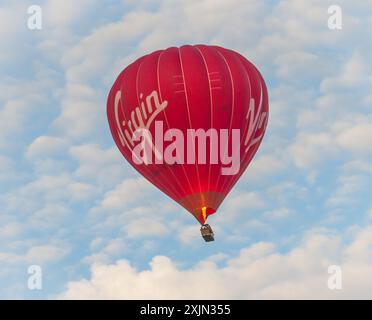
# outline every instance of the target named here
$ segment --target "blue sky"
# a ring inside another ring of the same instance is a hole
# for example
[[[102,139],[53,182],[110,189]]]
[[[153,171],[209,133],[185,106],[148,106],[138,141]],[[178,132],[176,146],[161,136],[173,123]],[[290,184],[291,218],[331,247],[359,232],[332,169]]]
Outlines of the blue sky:
[[[372,73],[371,56],[372,4],[362,1],[280,0],[276,1],[168,0],[81,1],[55,0],[34,2],[2,0],[0,11],[0,298],[206,298],[372,298],[372,203],[371,199],[372,151]],[[185,44],[214,44],[240,51],[261,70],[268,86],[270,102],[270,118],[265,138],[253,162],[217,213],[208,220],[216,232],[216,242],[205,245],[200,237],[198,224],[194,218],[142,178],[124,161],[111,138],[106,118],[106,97],[115,78],[124,67],[138,57],[155,50]],[[29,30],[27,8],[34,4],[42,6],[43,30]],[[343,11],[342,30],[329,30],[327,7],[337,3]],[[29,290],[27,269],[31,265],[42,266],[43,290]],[[342,290],[330,290],[327,286],[329,265],[339,265],[342,271]]]

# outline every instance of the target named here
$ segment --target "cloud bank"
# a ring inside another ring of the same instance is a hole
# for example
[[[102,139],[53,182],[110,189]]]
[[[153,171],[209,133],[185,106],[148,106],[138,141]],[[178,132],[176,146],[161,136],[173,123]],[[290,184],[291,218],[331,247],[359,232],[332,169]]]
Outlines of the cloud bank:
[[[113,264],[92,264],[90,278],[68,283],[67,290],[58,298],[65,299],[331,299],[372,299],[372,272],[372,225],[362,229],[351,231],[351,242],[347,244],[342,243],[342,237],[327,230],[310,231],[304,238],[301,244],[285,253],[277,253],[275,244],[262,242],[243,249],[234,257],[215,256],[203,260],[188,270],[166,256],[156,256],[151,260],[149,269],[137,270],[126,260],[121,260]],[[341,266],[342,273],[342,290],[332,290],[327,286],[333,273],[327,269],[333,265]]]

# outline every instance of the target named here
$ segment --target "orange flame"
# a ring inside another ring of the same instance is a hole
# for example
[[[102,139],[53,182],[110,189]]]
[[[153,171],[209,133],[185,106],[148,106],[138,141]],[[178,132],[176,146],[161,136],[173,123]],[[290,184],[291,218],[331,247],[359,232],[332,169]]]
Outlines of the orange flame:
[[[206,221],[207,217],[207,208],[205,205],[203,208],[202,206],[202,211],[203,223]]]

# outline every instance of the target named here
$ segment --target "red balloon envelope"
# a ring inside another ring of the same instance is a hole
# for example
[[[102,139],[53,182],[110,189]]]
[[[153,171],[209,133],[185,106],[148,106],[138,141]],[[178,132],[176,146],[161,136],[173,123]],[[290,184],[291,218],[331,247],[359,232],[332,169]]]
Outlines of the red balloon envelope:
[[[186,45],[179,48],[173,47],[143,56],[124,69],[117,78],[108,96],[107,110],[108,119],[112,135],[119,149],[128,162],[149,181],[189,211],[202,225],[210,214],[214,213],[250,163],[259,146],[264,134],[268,119],[268,96],[265,83],[261,75],[254,65],[237,52],[216,46],[198,45]],[[139,131],[146,134],[138,135]]]

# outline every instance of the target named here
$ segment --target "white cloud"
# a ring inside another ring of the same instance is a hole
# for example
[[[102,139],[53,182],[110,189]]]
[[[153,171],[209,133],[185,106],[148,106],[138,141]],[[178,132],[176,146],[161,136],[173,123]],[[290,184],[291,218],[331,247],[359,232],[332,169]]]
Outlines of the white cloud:
[[[160,219],[154,218],[150,220],[145,218],[143,219],[139,218],[132,221],[125,225],[125,229],[129,238],[135,238],[147,236],[163,236],[169,232],[168,228],[164,222],[160,221]]]
[[[15,222],[11,222],[0,226],[0,237],[4,238],[8,238],[13,237],[20,235],[23,229],[23,225],[19,223]]]
[[[46,60],[55,62],[59,64],[64,52],[74,46],[80,39],[82,35],[90,32],[91,28],[95,27],[101,23],[100,14],[104,14],[102,8],[96,7],[100,2],[93,0],[82,0],[79,6],[72,0],[62,1],[64,0],[49,0],[42,6],[43,12],[43,32],[38,40],[37,47],[40,53]],[[96,14],[99,9],[98,17]]]
[[[53,176],[49,175],[41,176],[29,183],[24,185],[19,188],[2,195],[1,198],[4,202],[7,209],[18,214],[30,214],[47,207],[51,204],[63,203],[66,204],[74,203],[83,201],[87,201],[95,196],[97,192],[96,187],[88,184],[75,181],[66,173],[62,173],[59,175]]]
[[[327,206],[334,207],[344,206],[348,204],[356,204],[360,201],[358,195],[364,190],[368,180],[365,176],[359,175],[349,175],[347,176],[343,176],[339,177],[337,187],[335,188],[326,202]]]
[[[31,158],[38,157],[46,157],[55,155],[66,151],[68,145],[66,140],[58,137],[44,136],[39,136],[30,144],[26,152],[26,156]]]
[[[343,170],[349,174],[354,173],[363,172],[367,174],[372,174],[372,163],[369,162],[365,160],[357,159],[358,160],[353,160],[345,163],[342,167]]]
[[[126,164],[124,159],[117,148],[113,147],[106,149],[101,148],[99,145],[93,144],[84,144],[70,147],[69,152],[73,158],[79,162],[79,165],[75,172],[76,176],[79,178],[90,181],[94,181],[99,185],[108,188],[112,187],[124,179],[124,173],[128,174],[129,165]]]
[[[372,220],[372,207],[368,210],[367,214],[367,218],[370,220]]]
[[[316,55],[311,53],[299,51],[292,51],[281,54],[275,59],[275,63],[278,65],[277,72],[279,77],[288,79],[290,81],[298,81],[298,79],[301,75],[306,74],[308,78],[314,75],[318,75],[323,73],[326,66],[324,62]]]
[[[336,154],[338,150],[334,143],[333,137],[328,133],[300,133],[295,142],[290,148],[290,150],[294,158],[295,164],[299,167],[307,167],[318,163],[319,162],[324,161],[325,154],[328,158],[332,154]]]
[[[65,204],[61,203],[46,203],[42,208],[33,212],[31,217],[29,221],[28,228],[32,228],[35,230],[41,231],[41,229],[45,230],[49,230],[52,228],[56,228],[61,227],[62,223],[72,212]]]
[[[61,103],[61,109],[62,111],[59,117],[54,120],[54,126],[59,129],[60,132],[70,137],[83,137],[86,139],[93,135],[97,136],[106,120],[105,113],[105,102],[103,97],[99,95],[104,93],[100,92],[97,92],[86,85],[78,84],[70,84],[66,86],[64,96]]]
[[[216,214],[210,216],[210,222],[215,224],[214,229],[215,232],[219,232],[218,227],[222,224],[229,224],[235,222],[238,218],[245,217],[243,218],[249,221],[243,225],[248,228],[255,227],[255,224],[259,223],[261,227],[263,223],[256,220],[252,220],[256,211],[263,209],[266,205],[261,194],[257,192],[247,192],[235,191],[228,195],[218,210]]]
[[[297,184],[297,183],[286,180],[279,183],[274,184],[267,189],[267,198],[271,200],[271,201],[275,201],[276,205],[285,206],[294,201],[294,199],[299,199],[303,202],[306,201],[307,195],[308,197],[309,190],[306,186]]]
[[[52,245],[42,245],[38,246],[35,246],[30,248],[27,253],[25,258],[27,262],[31,263],[40,264],[47,263],[53,261],[57,261],[61,259],[65,256],[66,256],[69,251],[67,248],[59,247]]]
[[[177,227],[176,230],[179,230],[178,235],[180,242],[184,244],[189,245],[193,243],[195,244],[198,243],[194,240],[199,239],[200,239],[200,233],[198,225],[191,225],[189,226]]]
[[[286,156],[284,152],[280,151],[268,154],[258,155],[253,159],[248,168],[244,174],[243,179],[247,182],[251,182],[266,181],[276,175],[285,173],[285,172],[288,167],[288,162],[283,158]]]
[[[361,124],[353,126],[347,129],[346,129],[337,136],[337,142],[344,148],[351,151],[359,153],[372,153],[372,123],[361,123]]]
[[[89,197],[93,196],[94,192],[94,187],[90,185],[82,183],[77,182],[73,180],[66,174],[62,174],[58,176],[44,176],[37,180],[27,185],[22,189],[25,195],[33,194],[36,196],[40,196],[45,197],[45,200],[56,201],[61,200],[63,201],[69,199],[78,200],[82,200]]]
[[[5,180],[7,180],[16,177],[15,168],[12,160],[8,157],[2,156],[0,154],[0,181]]]
[[[127,179],[115,187],[115,189],[106,193],[102,201],[101,206],[103,209],[107,209],[122,208],[130,204],[136,203],[139,200],[144,198],[148,192],[152,190],[153,186],[149,182],[143,178],[134,178],[132,179]]]
[[[288,218],[293,212],[292,210],[285,207],[281,207],[281,208],[270,210],[263,213],[265,214],[263,214],[265,218],[270,220],[283,219]]]
[[[351,58],[343,65],[342,69],[339,74],[334,77],[324,79],[321,84],[321,91],[328,91],[340,87],[355,87],[368,81],[368,77],[371,71],[368,63],[364,60],[362,55],[356,51]]]
[[[22,56],[23,50],[16,50],[19,45],[19,39],[24,37],[25,33],[27,32],[25,27],[26,21],[26,7],[21,4],[14,4],[14,2],[10,5],[5,5],[0,8],[0,46],[2,49],[0,53],[0,66],[6,67],[8,63],[13,63],[16,59],[20,59]]]
[[[356,233],[350,245],[342,244],[340,236],[333,235],[329,233],[312,232],[305,237],[302,244],[286,253],[279,253],[274,250],[274,245],[269,243],[258,243],[242,250],[237,257],[230,257],[224,266],[218,267],[212,259],[203,260],[193,267],[188,269],[181,269],[170,258],[163,256],[155,256],[150,263],[150,269],[140,271],[134,268],[128,261],[122,260],[110,265],[94,264],[91,270],[91,278],[68,283],[66,291],[59,296],[63,299],[221,299],[331,299],[367,299],[371,297],[372,278],[370,272],[372,265],[372,259],[370,247],[372,243],[372,227],[368,226]],[[343,290],[330,290],[327,286],[328,276],[328,267],[335,264],[342,267]]]
[[[25,101],[21,100],[11,100],[6,102],[2,109],[0,109],[0,149],[10,145],[11,138],[18,134],[22,132],[23,126],[26,116],[29,112],[29,107]]]
[[[68,254],[70,248],[60,246],[45,244],[47,245],[41,245],[31,246],[24,254],[18,253],[14,253],[0,252],[0,261],[4,264],[10,264],[12,265],[22,263],[35,264],[42,265],[47,263],[59,261]]]
[[[308,168],[327,161],[340,155],[342,150],[347,150],[352,154],[358,156],[362,156],[370,154],[371,150],[372,132],[372,126],[370,125],[371,115],[355,114],[350,114],[336,120],[321,120],[322,116],[321,110],[317,116],[318,121],[323,121],[323,128],[328,127],[326,131],[316,132],[306,129],[299,132],[293,144],[289,146],[289,152],[293,157],[295,165],[301,168]],[[304,123],[305,114],[300,115],[300,123]],[[311,118],[314,114],[309,112]]]
[[[313,128],[319,124],[322,120],[322,113],[318,110],[308,109],[304,109],[299,112],[297,119],[297,127],[301,129],[308,128]]]
[[[260,61],[265,61],[267,64],[274,57],[293,51],[303,51],[305,50],[317,52],[319,47],[337,47],[346,41],[350,42],[354,42],[356,30],[361,29],[360,20],[349,15],[348,10],[344,10],[343,20],[344,26],[342,32],[333,32],[327,28],[327,23],[328,15],[327,10],[329,5],[334,4],[332,1],[316,0],[309,1],[303,0],[296,1],[288,0],[281,0],[275,6],[271,7],[270,11],[263,15],[262,23],[260,25],[264,30],[254,51],[254,56]],[[346,1],[339,0],[338,4],[345,8],[352,9],[353,7]],[[311,69],[310,73],[314,73]]]
[[[61,28],[70,26],[75,23],[82,19],[82,16],[87,13],[96,5],[97,1],[93,0],[83,0],[79,3],[79,7],[73,0],[49,0],[46,5],[44,9],[45,19],[45,23],[48,27],[57,28]]]
[[[126,251],[127,247],[125,239],[119,238],[109,239],[109,240],[101,238],[95,238],[91,243],[91,248],[93,252],[91,255],[84,258],[82,262],[90,264],[97,263],[107,263],[111,261],[115,257],[120,256]]]
[[[100,205],[90,210],[90,218],[94,223],[92,229],[96,234],[104,235],[115,230],[124,238],[128,241],[138,238],[149,237],[155,238],[162,237],[169,233],[169,227],[173,222],[173,218],[178,219],[183,217],[174,217],[169,214],[174,211],[175,204],[168,205],[166,202],[160,201],[155,198],[148,199],[148,196],[142,195],[140,199],[146,198],[146,202],[139,206],[133,206],[134,202],[128,202],[118,199],[111,203],[112,207],[108,207]],[[177,210],[180,211],[179,207]]]
[[[244,193],[238,193],[233,195],[229,198],[226,201],[226,206],[233,214],[233,212],[237,212],[241,209],[259,209],[264,208],[265,204],[260,194],[255,192],[246,192]]]

